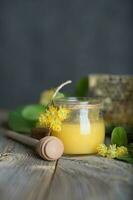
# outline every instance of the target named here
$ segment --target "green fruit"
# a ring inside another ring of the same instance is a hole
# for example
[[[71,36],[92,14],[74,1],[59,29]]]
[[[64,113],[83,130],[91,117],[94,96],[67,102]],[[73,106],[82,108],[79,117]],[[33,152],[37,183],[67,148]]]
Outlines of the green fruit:
[[[114,127],[111,137],[111,142],[112,144],[116,144],[118,146],[126,146],[128,141],[127,140],[127,134],[124,128],[122,127],[116,127],[115,129]]]
[[[39,115],[43,112],[45,111],[46,106],[39,104],[35,104],[33,105],[29,105],[25,107],[24,108],[22,111],[22,115],[24,119],[31,121],[33,121],[33,122],[38,120]]]
[[[9,128],[13,130],[14,131],[24,133],[30,133],[32,128],[35,127],[35,123],[31,122],[28,121],[23,118],[21,112],[22,114],[22,111],[24,107],[20,107],[22,108],[17,108],[16,110],[9,113],[9,117],[8,122]]]

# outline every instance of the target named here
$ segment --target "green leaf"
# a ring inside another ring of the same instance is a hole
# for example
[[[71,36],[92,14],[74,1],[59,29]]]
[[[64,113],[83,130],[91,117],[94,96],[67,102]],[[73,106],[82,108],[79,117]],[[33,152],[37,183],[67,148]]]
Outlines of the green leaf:
[[[60,92],[58,92],[55,98],[56,99],[60,98],[64,98],[65,96],[65,94]]]
[[[28,121],[23,118],[21,112],[22,114],[22,111],[24,107],[19,107],[21,108],[18,108],[15,110],[9,113],[9,117],[8,122],[9,128],[13,130],[14,131],[24,133],[30,133],[32,128],[35,127],[35,123],[31,122]]]
[[[122,127],[116,127],[115,129],[114,127],[111,137],[111,142],[112,144],[116,144],[118,146],[126,146],[127,144],[127,134],[124,128]]]
[[[133,155],[133,143],[131,143],[127,145],[128,151],[129,153]]]
[[[33,105],[29,105],[25,107],[24,108],[22,111],[22,115],[24,119],[31,121],[33,121],[33,122],[38,120],[38,118],[40,114],[41,113],[45,111],[46,107],[43,105],[39,104],[35,104]]]
[[[124,161],[128,163],[133,164],[133,156],[129,154],[127,155],[122,156],[115,158],[118,160]]]
[[[76,85],[76,89],[75,93],[77,97],[83,97],[88,96],[88,77],[84,77],[82,78],[78,81]]]

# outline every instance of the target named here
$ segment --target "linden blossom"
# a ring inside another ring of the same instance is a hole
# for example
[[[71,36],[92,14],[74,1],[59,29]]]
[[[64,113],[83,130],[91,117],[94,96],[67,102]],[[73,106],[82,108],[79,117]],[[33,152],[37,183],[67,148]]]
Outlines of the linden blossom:
[[[105,144],[100,144],[97,148],[98,154],[104,157],[112,158],[116,158],[120,156],[126,155],[128,154],[128,150],[127,148],[123,146],[119,147],[116,147],[116,144],[111,145],[110,144],[108,148]]]
[[[63,121],[68,118],[68,115],[70,111],[68,110],[70,109],[64,108],[61,106],[55,106],[54,104],[54,100],[59,93],[60,90],[66,85],[71,83],[73,81],[69,80],[63,83],[58,87],[57,88],[54,92],[54,94],[52,91],[51,96],[52,94],[51,98],[51,102],[50,100],[49,103],[48,107],[45,111],[44,113],[40,114],[39,119],[38,117],[37,127],[40,128],[47,128],[54,132],[54,131],[58,132],[61,131],[61,126]]]
[[[61,107],[57,107],[53,105],[52,105],[50,106],[49,106],[47,110],[39,116],[38,122],[37,123],[37,127],[42,128],[48,128],[52,131],[61,131],[61,127],[62,123],[66,118],[67,120],[68,115],[70,111],[68,109]]]

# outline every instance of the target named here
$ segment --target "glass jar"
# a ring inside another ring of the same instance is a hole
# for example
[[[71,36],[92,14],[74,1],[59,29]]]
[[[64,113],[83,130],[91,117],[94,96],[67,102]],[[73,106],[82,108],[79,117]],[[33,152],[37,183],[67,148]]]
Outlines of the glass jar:
[[[97,146],[102,143],[104,143],[105,135],[105,128],[103,119],[101,113],[101,104],[95,100],[88,100],[88,98],[62,98],[55,101],[55,105],[57,106],[61,106],[69,110],[69,114],[67,119],[66,120],[62,122],[61,131],[57,132],[53,132],[53,135],[61,139],[64,145],[64,154],[92,154],[97,152]]]

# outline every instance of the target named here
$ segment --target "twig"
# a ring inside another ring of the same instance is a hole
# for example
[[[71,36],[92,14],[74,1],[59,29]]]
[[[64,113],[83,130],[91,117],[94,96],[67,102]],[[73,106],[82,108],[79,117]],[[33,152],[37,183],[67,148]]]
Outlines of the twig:
[[[58,87],[57,88],[54,94],[53,95],[52,100],[53,100],[59,91],[66,85],[72,83],[72,82],[73,81],[69,80],[63,83]]]

